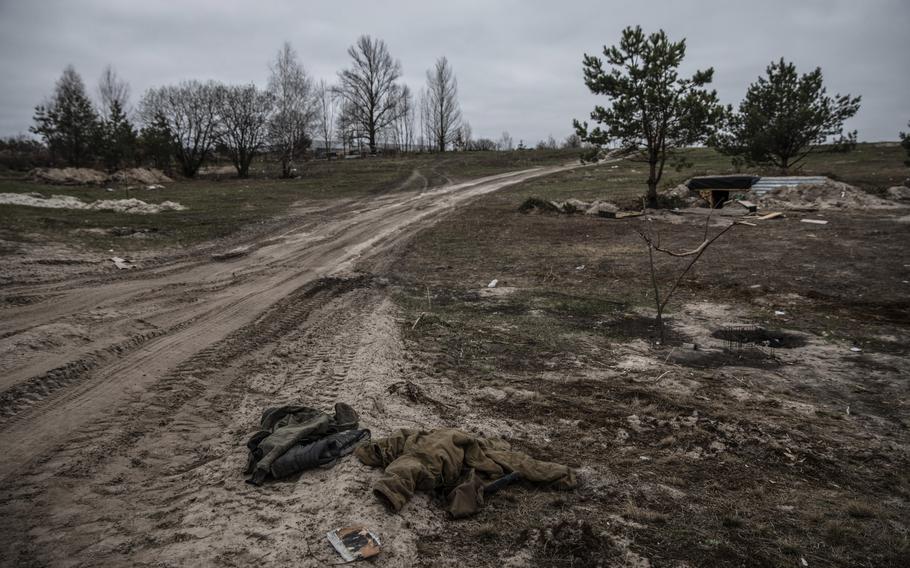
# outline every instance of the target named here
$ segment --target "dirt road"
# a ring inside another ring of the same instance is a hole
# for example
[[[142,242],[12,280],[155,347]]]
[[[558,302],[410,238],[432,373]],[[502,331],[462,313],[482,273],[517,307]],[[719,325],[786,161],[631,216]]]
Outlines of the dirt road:
[[[332,560],[321,551],[308,551],[334,523],[371,520],[398,534],[384,555],[390,566],[414,561],[416,535],[400,518],[392,519],[351,489],[368,484],[368,474],[349,462],[308,481],[255,489],[242,484],[243,444],[263,407],[296,399],[329,409],[337,399],[353,403],[374,432],[415,422],[434,421],[384,398],[404,362],[398,347],[394,312],[379,280],[353,271],[355,263],[379,254],[466,200],[564,168],[528,169],[422,192],[399,192],[344,205],[250,244],[247,254],[220,263],[201,256],[130,273],[7,289],[3,293],[33,301],[4,310],[0,328],[0,475],[5,483],[0,499],[0,562],[5,565],[138,565],[279,563]],[[300,525],[300,512],[311,512],[309,524]]]

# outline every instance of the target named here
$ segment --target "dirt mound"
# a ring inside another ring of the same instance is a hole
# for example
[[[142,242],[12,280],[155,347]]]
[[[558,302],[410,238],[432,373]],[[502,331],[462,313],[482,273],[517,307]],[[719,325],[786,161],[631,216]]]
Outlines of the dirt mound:
[[[619,207],[612,203],[601,200],[595,200],[590,202],[572,198],[562,201],[552,201],[544,200],[534,197],[530,197],[519,206],[518,211],[524,213],[538,212],[543,213],[557,213],[570,215],[577,214],[582,214],[610,218],[616,217]]]
[[[779,187],[755,199],[761,207],[772,209],[788,209],[792,210],[807,209],[835,209],[844,208],[867,209],[885,209],[899,207],[899,205],[891,201],[874,196],[858,188],[845,183],[832,180],[828,180],[824,183]]]
[[[707,206],[707,202],[702,198],[698,191],[694,191],[689,188],[685,182],[673,188],[668,189],[662,192],[661,195],[667,203],[671,205],[676,203],[680,206],[691,207],[696,207]]]
[[[103,172],[97,170],[86,168],[37,168],[30,171],[28,176],[35,181],[52,184],[65,185],[79,185],[102,184],[108,180],[108,176]]]
[[[894,200],[910,200],[910,187],[904,186],[894,186],[889,188],[886,192],[887,197]]]
[[[118,171],[110,177],[110,181],[129,184],[142,184],[149,185],[173,182],[174,181],[161,171],[153,168],[131,168]]]
[[[159,204],[148,203],[138,199],[100,200],[89,203],[84,202],[74,196],[55,195],[49,198],[38,197],[28,194],[0,193],[0,204],[7,204],[46,208],[59,209],[108,210],[119,212],[145,214],[152,214],[170,210],[186,210],[184,206],[178,203],[170,201],[165,201]]]
[[[98,185],[110,182],[128,184],[151,185],[174,182],[159,169],[149,168],[133,168],[121,170],[111,175],[105,173],[101,171],[87,168],[35,168],[29,174],[30,179],[39,182],[60,185]]]

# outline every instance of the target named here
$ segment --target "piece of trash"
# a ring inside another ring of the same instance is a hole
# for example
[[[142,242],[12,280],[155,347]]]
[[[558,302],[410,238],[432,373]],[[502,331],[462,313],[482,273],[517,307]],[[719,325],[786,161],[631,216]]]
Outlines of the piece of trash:
[[[749,201],[745,200],[736,200],[736,203],[747,209],[748,212],[755,213],[757,210],[757,205]]]
[[[804,567],[808,567],[808,563],[804,557],[801,557],[800,560],[801,565]]]
[[[366,527],[361,525],[357,525],[335,529],[327,533],[327,539],[346,562],[352,562],[358,560],[370,558],[379,554],[381,545],[380,539]]]
[[[760,284],[753,284],[755,285],[750,285],[749,288],[753,289],[757,288],[761,288],[762,285]]]
[[[862,350],[861,348],[857,347],[854,346],[849,349],[853,352],[861,352]]]
[[[801,219],[801,222],[806,223],[823,225],[828,224],[828,220],[808,219]]]
[[[251,251],[251,246],[241,246],[224,252],[211,254],[211,258],[214,260],[219,261],[231,259],[246,255]]]
[[[157,184],[151,184],[153,185],[149,185],[145,188],[148,190],[152,190],[163,189],[164,187],[163,185]]]
[[[136,267],[131,262],[125,259],[118,257],[111,257],[110,259],[115,265],[119,269],[130,269]]]
[[[105,191],[110,192],[114,192],[115,190],[113,188],[107,187],[109,188],[105,188]]]
[[[487,288],[494,288],[496,287],[498,283],[498,279],[493,279],[487,286]]]
[[[774,315],[777,316],[781,316],[786,314],[786,312],[777,310],[775,310]]]
[[[575,266],[575,271],[576,270],[580,271],[585,269],[585,265],[581,265],[576,267]]]
[[[767,220],[776,218],[782,216],[782,212],[773,212],[755,218],[758,220]]]

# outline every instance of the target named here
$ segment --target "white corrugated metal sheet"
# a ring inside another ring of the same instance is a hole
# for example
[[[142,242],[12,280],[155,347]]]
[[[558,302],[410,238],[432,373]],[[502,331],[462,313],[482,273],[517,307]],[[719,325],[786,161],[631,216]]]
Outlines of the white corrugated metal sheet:
[[[826,182],[827,178],[820,176],[791,176],[789,177],[762,177],[751,187],[751,191],[760,196],[772,190],[780,187],[805,185],[810,184],[820,184]]]

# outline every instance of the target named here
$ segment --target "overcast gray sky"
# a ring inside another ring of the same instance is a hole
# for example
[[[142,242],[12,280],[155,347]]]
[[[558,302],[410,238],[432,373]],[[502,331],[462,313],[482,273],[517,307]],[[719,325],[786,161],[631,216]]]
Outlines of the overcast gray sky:
[[[463,113],[473,127],[474,135],[496,138],[505,130],[530,145],[550,134],[562,139],[571,132],[571,118],[586,118],[597,98],[588,93],[582,81],[581,57],[616,43],[624,26],[639,24],[648,32],[664,28],[673,39],[688,38],[687,70],[715,66],[715,87],[724,102],[735,104],[771,60],[783,56],[795,62],[801,72],[821,65],[830,93],[862,94],[862,109],[847,126],[858,129],[860,140],[894,140],[910,119],[910,0],[665,1],[547,0],[349,1],[337,2],[198,0],[167,1],[99,0],[0,0],[0,136],[28,132],[34,106],[50,93],[64,66],[72,62],[93,93],[103,65],[110,63],[131,83],[134,103],[146,88],[191,78],[265,84],[269,63],[284,40],[291,41],[311,75],[329,80],[347,63],[346,49],[361,33],[383,38],[403,65],[404,81],[419,91],[425,71],[440,54],[448,57],[457,74]]]

